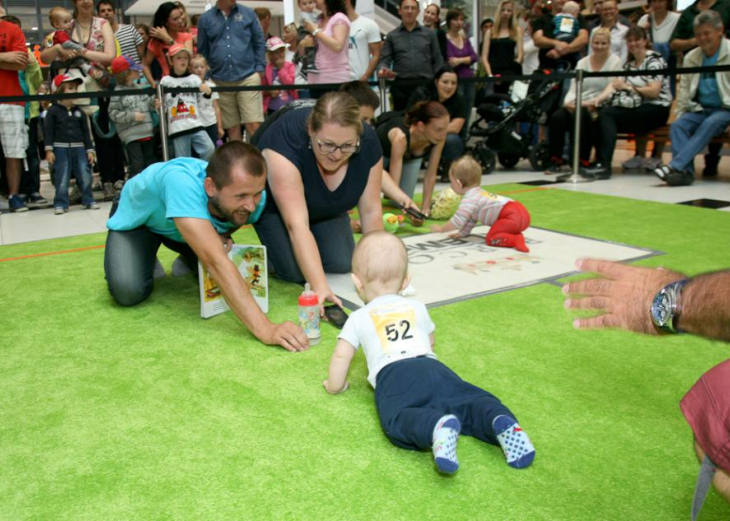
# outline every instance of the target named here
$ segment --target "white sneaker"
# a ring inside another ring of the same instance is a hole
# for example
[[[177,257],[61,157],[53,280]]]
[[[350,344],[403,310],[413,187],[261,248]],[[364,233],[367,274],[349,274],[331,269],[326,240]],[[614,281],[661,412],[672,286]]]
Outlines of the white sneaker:
[[[0,197],[0,211],[9,211],[9,205],[7,199]]]
[[[95,202],[92,203],[84,206],[84,209],[89,210],[96,210],[100,209],[100,206]]]
[[[61,215],[65,213],[64,208],[60,207],[56,207],[54,210],[54,215]]]
[[[165,277],[166,273],[164,268],[160,262],[158,258],[155,259],[155,264],[153,272],[153,278],[156,279],[160,279]]]
[[[179,277],[187,275],[191,273],[190,269],[180,256],[173,261],[171,272],[174,277]]]
[[[640,156],[635,156],[630,159],[622,163],[622,168],[628,170],[641,169],[645,167],[645,159]]]

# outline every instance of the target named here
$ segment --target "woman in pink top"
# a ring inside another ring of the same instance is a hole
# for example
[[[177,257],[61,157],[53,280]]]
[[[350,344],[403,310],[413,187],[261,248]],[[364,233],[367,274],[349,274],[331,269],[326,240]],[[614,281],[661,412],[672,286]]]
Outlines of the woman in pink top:
[[[115,58],[116,50],[114,36],[111,26],[104,19],[93,16],[94,4],[93,0],[74,0],[75,11],[73,23],[70,33],[71,39],[83,45],[86,50],[84,58],[90,62],[94,62],[104,66],[110,66],[111,62]],[[49,63],[56,59],[66,61],[81,55],[76,51],[63,49],[60,44],[52,45],[41,52],[42,62]]]
[[[318,73],[310,72],[308,76],[308,83],[337,83],[349,81],[350,75],[350,69],[348,63],[348,48],[350,28],[350,22],[345,13],[344,0],[316,0],[317,8],[323,12],[317,25],[304,21],[304,29],[312,35],[304,39],[300,45],[300,51],[305,47],[317,44],[317,50],[315,62]]]
[[[184,10],[176,2],[165,2],[159,6],[154,16],[147,49],[143,62],[143,68],[147,77],[152,77],[150,66],[155,59],[162,69],[162,76],[169,75],[169,63],[167,57],[167,52],[172,45],[177,44],[183,45],[192,56],[193,52],[193,37],[187,30],[187,18]]]

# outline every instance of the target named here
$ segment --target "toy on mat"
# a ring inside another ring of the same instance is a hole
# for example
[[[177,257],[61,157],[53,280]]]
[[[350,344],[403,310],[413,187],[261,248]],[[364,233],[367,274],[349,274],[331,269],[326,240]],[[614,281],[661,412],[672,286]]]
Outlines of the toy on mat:
[[[431,202],[431,211],[430,218],[438,220],[446,220],[451,218],[458,208],[460,203],[461,197],[449,187],[438,193]]]
[[[384,230],[390,233],[394,233],[398,231],[399,226],[403,223],[404,217],[403,215],[397,215],[390,213],[384,213],[383,218]]]

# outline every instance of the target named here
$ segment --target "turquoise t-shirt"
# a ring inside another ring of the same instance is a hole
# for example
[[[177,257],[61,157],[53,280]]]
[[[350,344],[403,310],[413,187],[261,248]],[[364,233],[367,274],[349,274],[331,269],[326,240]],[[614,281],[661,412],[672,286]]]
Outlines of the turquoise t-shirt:
[[[207,162],[192,158],[179,158],[167,162],[153,164],[125,184],[116,213],[107,222],[107,229],[118,231],[132,230],[144,226],[154,232],[179,242],[185,242],[175,225],[173,218],[187,217],[209,220],[220,235],[237,227],[231,223],[220,220],[211,215],[208,208],[208,196],[204,190]]]
[[[701,73],[698,90],[698,102],[705,108],[717,108],[722,107],[722,100],[719,93],[715,72]],[[712,57],[703,56],[702,66],[712,66],[716,65],[719,56],[720,48]]]

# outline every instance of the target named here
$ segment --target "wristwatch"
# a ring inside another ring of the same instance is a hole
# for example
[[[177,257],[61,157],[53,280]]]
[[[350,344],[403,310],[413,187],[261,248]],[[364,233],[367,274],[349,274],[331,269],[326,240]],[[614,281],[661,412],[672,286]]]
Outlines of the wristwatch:
[[[678,326],[681,310],[680,300],[683,287],[687,284],[688,278],[670,283],[663,288],[654,296],[651,306],[650,312],[653,324],[659,332],[674,334],[683,332]]]
[[[313,38],[316,38],[316,35],[323,30],[320,28],[316,28],[311,34]]]

